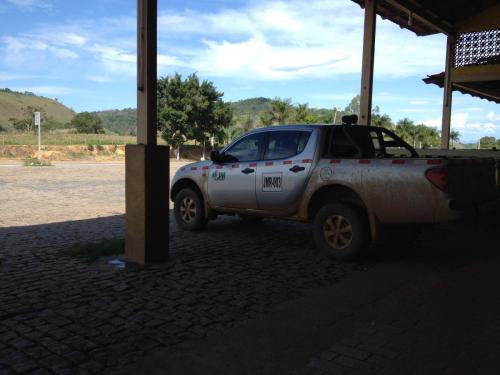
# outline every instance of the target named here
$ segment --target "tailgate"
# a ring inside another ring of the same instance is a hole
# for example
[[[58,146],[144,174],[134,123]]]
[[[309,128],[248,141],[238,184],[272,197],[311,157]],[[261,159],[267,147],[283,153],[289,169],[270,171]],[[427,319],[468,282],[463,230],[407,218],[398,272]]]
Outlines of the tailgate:
[[[456,199],[462,202],[473,203],[481,202],[491,200],[498,198],[497,174],[495,158],[458,158],[456,159],[448,159],[448,190],[452,198]]]

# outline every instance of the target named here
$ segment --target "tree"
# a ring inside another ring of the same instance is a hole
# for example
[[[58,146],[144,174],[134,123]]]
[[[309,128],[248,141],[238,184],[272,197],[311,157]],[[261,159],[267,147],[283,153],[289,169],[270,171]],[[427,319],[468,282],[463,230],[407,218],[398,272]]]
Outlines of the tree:
[[[158,128],[162,135],[162,137],[166,142],[177,150],[177,159],[180,160],[180,148],[187,140],[187,136],[189,125],[189,114],[191,107],[185,91],[185,87],[181,75],[176,74],[172,77],[168,76],[160,79],[157,86],[158,94]]]
[[[395,129],[397,134],[406,141],[406,142],[411,143],[415,146],[416,140],[416,132],[415,125],[413,121],[407,118],[403,118],[397,122],[396,129]]]
[[[309,108],[308,103],[304,103],[302,104],[298,103],[294,110],[294,112],[295,122],[300,123],[305,123],[309,124],[318,122],[318,116]]]
[[[272,123],[285,124],[288,120],[293,108],[291,98],[282,99],[277,97],[271,101],[271,109],[270,113],[272,121]]]
[[[21,112],[23,117],[19,118],[9,118],[9,122],[12,124],[13,128],[19,131],[24,131],[29,132],[35,130],[34,115],[36,111],[41,113],[41,123],[43,124],[46,118],[46,113],[44,109],[40,107],[34,106],[27,106],[22,108]]]
[[[459,131],[453,130],[450,133],[450,139],[452,143],[452,147],[454,147],[455,146],[455,142],[459,142],[460,138],[460,135]]]
[[[295,111],[295,121],[298,123],[305,123],[307,122],[308,114],[308,103],[301,104],[299,103],[296,108]]]
[[[211,81],[203,81],[201,85],[195,73],[182,80],[182,76],[176,73],[173,77],[163,77],[158,82],[158,127],[165,141],[170,145],[177,148],[177,157],[180,157],[180,146],[189,139],[195,140],[204,145],[203,160],[205,156],[205,145],[208,138],[213,137],[219,139],[224,138],[224,129],[231,124],[233,115],[230,106],[222,101],[223,93],[218,91]]]
[[[489,136],[485,136],[480,139],[480,147],[486,149],[496,147],[497,142],[495,138],[496,137]]]
[[[345,107],[344,112],[346,112],[348,114],[355,114],[359,116],[360,112],[360,95],[356,95],[351,101],[348,106]]]
[[[70,122],[70,126],[76,129],[77,133],[98,134],[104,133],[104,129],[102,126],[102,120],[95,114],[87,112],[81,112],[76,115]]]
[[[420,124],[415,126],[414,130],[416,143],[418,141],[418,147],[425,148],[437,146],[440,142],[440,137],[438,131],[434,128],[427,126],[423,124]]]
[[[394,124],[392,123],[392,119],[386,114],[381,115],[377,112],[373,112],[375,113],[372,113],[372,120],[371,118],[372,125],[386,128],[390,129],[394,129]]]

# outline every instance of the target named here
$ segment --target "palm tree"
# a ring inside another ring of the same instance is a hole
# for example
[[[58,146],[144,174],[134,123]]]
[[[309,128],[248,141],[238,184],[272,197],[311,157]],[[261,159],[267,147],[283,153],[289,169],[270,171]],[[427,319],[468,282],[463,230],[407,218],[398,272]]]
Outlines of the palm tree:
[[[410,143],[414,143],[415,144],[416,139],[416,135],[415,126],[413,121],[407,118],[402,118],[404,119],[399,120],[396,126],[396,133],[406,141]]]
[[[285,124],[288,119],[290,114],[292,111],[293,107],[291,103],[291,98],[282,99],[277,97],[271,101],[271,114],[273,121],[279,124]]]
[[[452,130],[450,133],[450,139],[452,143],[452,147],[456,146],[455,145],[455,142],[459,142],[460,138],[460,133],[457,131],[456,130]]]

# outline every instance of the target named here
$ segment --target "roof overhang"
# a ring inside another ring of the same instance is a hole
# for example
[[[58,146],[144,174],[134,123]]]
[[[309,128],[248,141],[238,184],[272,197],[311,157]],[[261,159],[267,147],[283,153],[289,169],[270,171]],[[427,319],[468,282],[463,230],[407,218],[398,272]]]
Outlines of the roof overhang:
[[[470,81],[456,82],[452,82],[452,89],[459,92],[483,99],[485,99],[500,104],[500,79],[498,80]],[[442,88],[444,85],[444,79],[445,75],[443,71],[442,73],[430,75],[422,80],[428,84],[435,84]]]
[[[491,7],[498,5],[498,0],[476,0],[472,1],[468,0],[377,0],[376,11],[383,19],[387,19],[397,24],[401,27],[412,31],[420,36],[442,33],[452,35],[461,30],[461,25],[466,24],[469,19],[478,15]],[[352,0],[364,8],[365,4],[365,0]]]

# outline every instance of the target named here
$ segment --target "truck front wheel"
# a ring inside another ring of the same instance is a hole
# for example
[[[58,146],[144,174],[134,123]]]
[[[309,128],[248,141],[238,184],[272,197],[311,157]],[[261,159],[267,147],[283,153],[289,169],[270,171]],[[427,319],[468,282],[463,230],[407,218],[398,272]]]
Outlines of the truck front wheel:
[[[174,203],[174,215],[177,223],[183,230],[195,231],[205,227],[206,221],[204,211],[203,201],[197,192],[190,188],[184,188],[176,195]]]
[[[367,246],[369,237],[368,229],[364,215],[356,209],[345,204],[339,203],[332,203],[324,206],[319,210],[314,219],[314,227],[313,231],[316,244],[320,251],[328,257],[338,259],[347,260],[351,260],[360,256]]]

